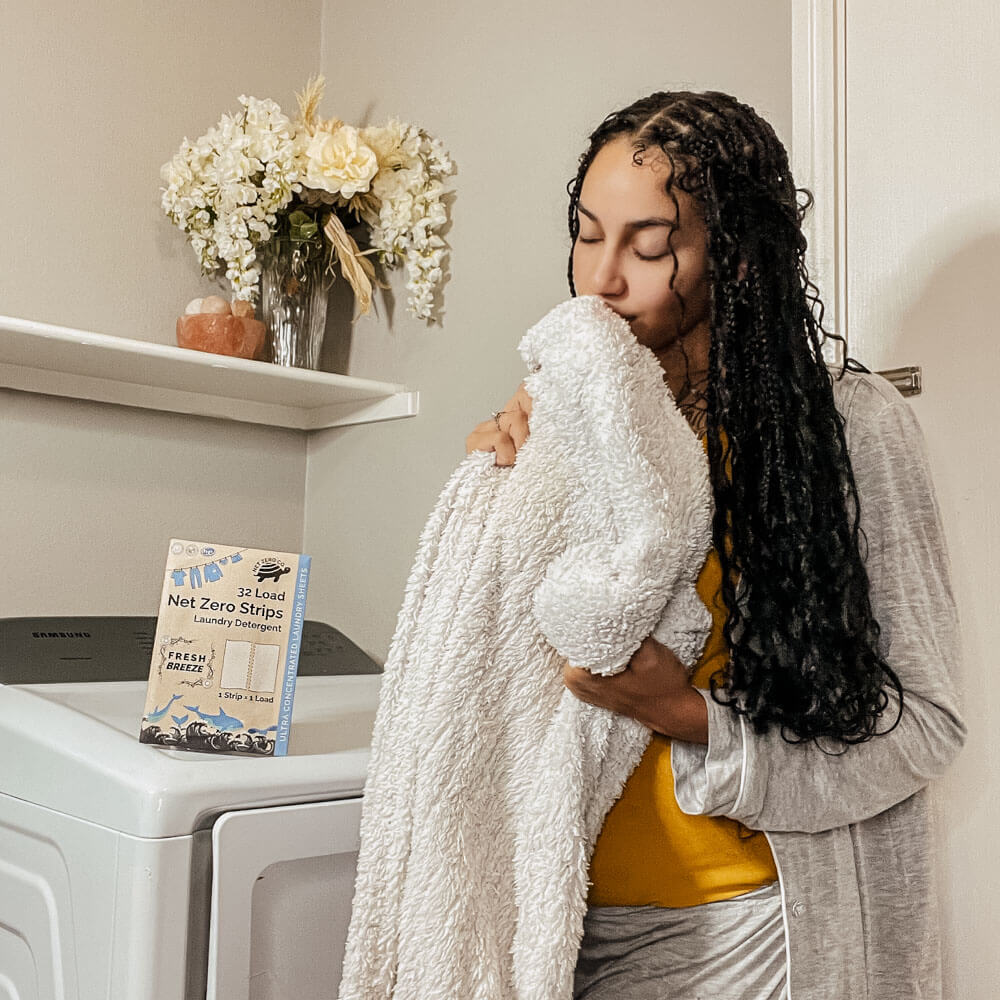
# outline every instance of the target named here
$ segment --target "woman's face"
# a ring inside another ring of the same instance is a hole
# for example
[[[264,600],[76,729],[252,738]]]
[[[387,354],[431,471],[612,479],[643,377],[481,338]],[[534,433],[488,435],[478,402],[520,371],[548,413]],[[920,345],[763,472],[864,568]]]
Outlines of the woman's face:
[[[576,293],[596,295],[628,321],[638,341],[653,350],[668,373],[686,364],[691,372],[707,371],[710,339],[708,262],[704,221],[693,197],[674,187],[679,212],[666,188],[672,169],[669,161],[658,149],[643,152],[641,166],[634,163],[632,140],[623,136],[606,144],[596,155],[585,176],[579,204],[579,234],[573,249],[573,274]]]

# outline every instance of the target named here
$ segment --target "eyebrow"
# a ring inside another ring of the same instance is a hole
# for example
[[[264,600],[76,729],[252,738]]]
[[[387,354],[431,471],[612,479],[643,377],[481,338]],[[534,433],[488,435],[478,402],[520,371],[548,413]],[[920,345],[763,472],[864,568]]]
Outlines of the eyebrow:
[[[648,218],[627,222],[625,228],[634,231],[657,227],[665,227],[671,229],[677,229],[678,225],[675,220],[662,217],[652,217]],[[577,207],[578,211],[592,221],[599,224],[599,219],[591,212],[578,202]]]

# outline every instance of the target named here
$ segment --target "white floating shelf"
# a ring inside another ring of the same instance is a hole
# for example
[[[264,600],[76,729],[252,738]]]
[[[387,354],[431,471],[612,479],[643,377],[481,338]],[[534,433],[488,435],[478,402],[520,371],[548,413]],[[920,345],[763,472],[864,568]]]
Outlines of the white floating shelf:
[[[419,395],[405,386],[337,374],[291,368],[84,331],[0,315],[0,385],[24,391],[303,430],[310,430],[413,416],[418,412]]]

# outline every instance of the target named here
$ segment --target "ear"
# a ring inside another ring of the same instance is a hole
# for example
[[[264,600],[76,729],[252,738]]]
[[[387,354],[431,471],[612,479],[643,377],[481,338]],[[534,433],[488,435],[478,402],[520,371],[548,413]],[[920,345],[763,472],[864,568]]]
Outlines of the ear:
[[[741,283],[745,281],[747,276],[748,268],[747,260],[744,257],[740,262],[737,273],[737,280]]]

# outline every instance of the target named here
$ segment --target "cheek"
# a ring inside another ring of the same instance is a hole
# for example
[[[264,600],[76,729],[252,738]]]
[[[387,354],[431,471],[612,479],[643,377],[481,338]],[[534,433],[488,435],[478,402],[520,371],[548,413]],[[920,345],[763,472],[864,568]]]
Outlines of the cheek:
[[[677,296],[670,286],[671,269],[650,269],[646,268],[634,277],[631,287],[637,306],[653,314],[670,315],[679,308]]]
[[[709,287],[708,274],[708,263],[703,251],[692,249],[680,258],[677,284],[685,298],[689,300],[705,298]]]

